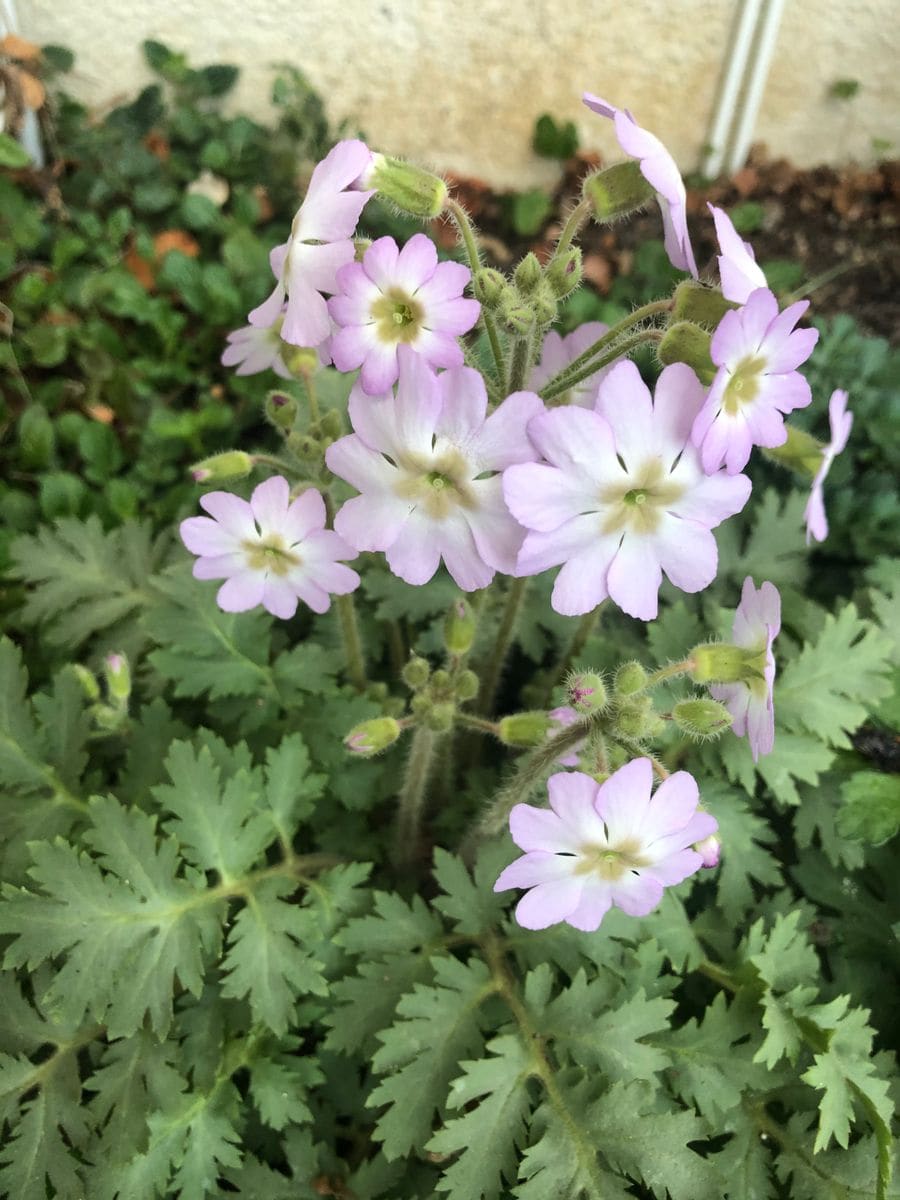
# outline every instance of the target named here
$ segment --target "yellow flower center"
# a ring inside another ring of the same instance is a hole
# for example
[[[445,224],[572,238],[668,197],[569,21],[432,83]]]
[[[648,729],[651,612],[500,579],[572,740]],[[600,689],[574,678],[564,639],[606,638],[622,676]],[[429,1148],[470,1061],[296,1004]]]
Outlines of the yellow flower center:
[[[660,459],[655,458],[647,461],[636,475],[624,485],[620,482],[603,488],[599,497],[603,504],[609,506],[604,518],[602,533],[609,533],[621,530],[630,530],[636,533],[646,534],[654,532],[659,524],[663,511],[680,498],[684,491],[684,487],[671,481],[670,475],[664,468]]]
[[[759,378],[766,364],[766,358],[749,356],[739,362],[733,372],[724,392],[722,408],[728,416],[734,416],[743,404],[751,402],[759,392]]]
[[[420,303],[401,289],[396,287],[390,289],[371,305],[370,312],[376,323],[379,340],[387,342],[411,343],[418,337],[424,318],[424,309]]]
[[[255,571],[268,571],[279,576],[284,576],[295,566],[300,564],[301,560],[297,554],[288,548],[284,539],[280,534],[270,533],[258,542],[247,540],[242,545],[248,566]]]
[[[419,456],[409,455],[398,465],[406,472],[406,478],[400,480],[395,486],[395,493],[404,500],[413,501],[417,507],[421,506],[431,519],[444,519],[457,508],[472,509],[477,505],[471,487],[471,469],[463,456],[453,448],[449,448],[429,461],[423,461]]]
[[[597,874],[605,881],[614,882],[630,871],[649,865],[650,860],[640,853],[641,846],[635,839],[626,839],[617,847],[584,847],[581,852],[582,858],[576,870],[576,874]]]

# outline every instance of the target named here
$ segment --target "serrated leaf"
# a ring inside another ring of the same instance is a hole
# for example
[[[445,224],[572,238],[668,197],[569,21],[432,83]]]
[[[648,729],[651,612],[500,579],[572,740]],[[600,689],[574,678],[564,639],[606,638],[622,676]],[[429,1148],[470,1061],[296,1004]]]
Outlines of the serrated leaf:
[[[842,787],[843,806],[838,812],[836,818],[837,829],[842,837],[875,845],[880,845],[894,837],[900,828],[900,775],[869,771],[861,771],[852,775]]]
[[[434,854],[434,875],[444,894],[435,898],[433,906],[451,920],[461,933],[478,933],[495,925],[504,906],[504,898],[492,892],[493,885],[499,872],[487,849],[479,858],[474,879],[460,859],[439,847]]]
[[[274,1047],[270,1046],[268,1055],[257,1058],[250,1064],[250,1093],[262,1121],[271,1128],[280,1131],[288,1125],[297,1125],[312,1121],[312,1115],[306,1101],[307,1089],[323,1080],[322,1070],[313,1060],[296,1056],[275,1055]]]
[[[495,988],[485,965],[476,959],[465,965],[452,958],[433,959],[436,979],[434,986],[419,986],[399,1001],[395,1024],[378,1035],[382,1044],[372,1062],[375,1072],[386,1076],[366,1100],[367,1107],[389,1106],[378,1119],[374,1137],[383,1143],[383,1154],[390,1161],[424,1145],[430,1135],[434,1113],[444,1109],[448,1086],[465,1055],[473,1053],[481,1044],[479,1008]]]
[[[487,1046],[491,1057],[461,1063],[464,1073],[451,1084],[449,1105],[460,1110],[478,1100],[477,1105],[458,1118],[449,1121],[426,1145],[431,1152],[442,1154],[462,1153],[444,1172],[436,1187],[438,1191],[447,1193],[451,1200],[497,1200],[505,1183],[515,1178],[517,1149],[524,1141],[526,1119],[532,1107],[526,1085],[534,1066],[517,1037],[508,1035],[493,1039]]]
[[[310,772],[310,758],[307,746],[299,734],[291,734],[283,739],[277,748],[269,748],[266,753],[266,781],[264,795],[264,803],[276,831],[286,845],[290,845],[299,824],[312,814],[315,802],[322,794],[325,776]]]
[[[758,580],[769,580],[779,587],[788,584],[801,584],[806,577],[808,554],[805,538],[805,523],[803,515],[807,497],[797,490],[784,497],[769,487],[752,510],[752,527],[747,533],[746,522],[734,521],[726,522],[717,529],[718,559],[717,584],[729,580],[739,588],[747,574]]]

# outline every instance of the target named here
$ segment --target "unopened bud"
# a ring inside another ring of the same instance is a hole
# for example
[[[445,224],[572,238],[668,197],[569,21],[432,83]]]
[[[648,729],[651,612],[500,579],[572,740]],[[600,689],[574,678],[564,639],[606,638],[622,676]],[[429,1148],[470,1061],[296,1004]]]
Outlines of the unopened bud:
[[[620,703],[615,714],[615,727],[617,732],[630,739],[641,740],[650,736],[659,729],[659,719],[653,709],[652,702],[649,696],[636,698],[624,704]]]
[[[424,717],[424,722],[428,728],[434,732],[441,733],[447,732],[452,728],[456,711],[455,705],[449,701],[433,704]]]
[[[357,263],[362,261],[366,253],[373,243],[371,239],[363,237],[356,237],[353,239],[354,251],[354,259]]]
[[[420,692],[412,696],[409,705],[411,712],[417,717],[424,717],[430,710],[432,706],[432,699],[425,693]]]
[[[366,691],[366,697],[375,702],[380,702],[386,699],[389,693],[388,684],[382,681],[372,681],[369,685]]]
[[[692,322],[711,330],[717,327],[725,313],[739,306],[727,300],[718,290],[708,287],[694,279],[688,279],[681,282],[676,288],[673,295],[674,304],[671,319],[673,323],[683,320]]]
[[[529,252],[521,261],[515,270],[514,275],[515,283],[522,293],[528,295],[536,289],[542,278],[542,270],[539,260],[533,252]]]
[[[370,757],[381,752],[397,741],[402,731],[400,724],[394,717],[383,716],[365,721],[354,727],[344,738],[344,746],[349,752],[361,757]]]
[[[722,643],[710,643],[694,647],[689,657],[694,664],[689,676],[695,683],[702,684],[711,682],[726,683],[738,682],[745,677],[746,669],[747,652],[741,648],[732,644]]]
[[[131,691],[131,678],[129,664],[124,654],[118,653],[111,653],[104,659],[104,672],[109,698],[121,706],[128,702]]]
[[[642,208],[650,201],[654,199],[655,191],[641,173],[639,162],[632,160],[617,164],[588,176],[583,185],[583,194],[590,204],[594,218],[601,223],[610,222],[625,217]]]
[[[724,705],[710,698],[698,697],[679,701],[673,708],[672,717],[678,727],[690,737],[701,740],[716,737],[732,725],[732,715]]]
[[[320,366],[319,351],[315,348],[296,346],[282,341],[281,350],[281,357],[288,371],[297,378],[306,379],[315,373]]]
[[[366,173],[362,182],[365,188],[372,188],[406,214],[424,219],[434,219],[443,212],[448,196],[448,187],[443,179],[413,164],[374,152],[371,166]]]
[[[83,693],[88,700],[95,701],[99,699],[100,695],[100,689],[98,681],[95,675],[87,668],[80,664],[73,664],[72,668],[81,686]]]
[[[703,868],[715,868],[720,862],[722,841],[715,833],[699,842],[694,844],[692,848],[701,856],[701,864]]]
[[[601,676],[593,672],[578,672],[569,676],[566,682],[567,696],[569,704],[580,714],[587,714],[601,711],[607,703],[607,692]]]
[[[401,675],[404,683],[413,690],[419,689],[428,681],[430,673],[430,665],[427,660],[421,657],[413,656],[405,665],[402,670]]]
[[[265,402],[265,414],[268,420],[277,428],[283,431],[292,429],[296,419],[299,407],[296,398],[283,391],[270,391],[267,396]]]
[[[658,358],[664,366],[679,362],[690,366],[704,385],[709,385],[715,376],[717,369],[711,358],[710,351],[711,336],[709,331],[689,321],[681,321],[669,326],[657,347]]]
[[[514,714],[501,718],[498,727],[498,737],[503,744],[515,747],[532,747],[542,744],[553,724],[548,712],[533,711]]]
[[[534,319],[538,325],[547,325],[553,322],[557,315],[558,303],[555,291],[545,280],[541,280],[530,299]]]
[[[576,289],[581,282],[583,273],[581,248],[574,247],[558,257],[553,258],[545,273],[545,278],[558,299],[562,299]]]
[[[319,440],[306,434],[302,434],[298,432],[292,432],[287,439],[287,445],[291,452],[301,459],[310,460],[322,459],[323,448]]]
[[[466,600],[460,597],[452,602],[444,622],[444,644],[449,654],[458,656],[466,654],[471,648],[474,638],[476,627],[476,621],[470,605]]]
[[[254,464],[251,456],[243,451],[233,450],[221,453],[200,461],[190,466],[190,473],[196,483],[218,483],[245,477],[250,474]]]
[[[616,693],[621,696],[633,696],[643,690],[647,680],[647,673],[640,663],[633,661],[620,665],[616,672],[614,685]]]
[[[480,686],[480,680],[476,673],[470,670],[465,670],[459,674],[456,681],[455,692],[457,698],[461,701],[467,701],[475,698],[479,692]]]
[[[439,691],[445,691],[449,686],[451,682],[451,676],[449,671],[443,668],[439,668],[432,673],[431,680],[432,686]]]
[[[497,270],[492,268],[483,268],[475,272],[472,282],[472,288],[474,296],[479,302],[488,307],[492,307],[499,303],[507,283],[505,276]]]
[[[529,332],[535,323],[534,314],[530,306],[524,303],[517,289],[509,286],[504,291],[499,303],[499,312],[502,320],[513,333],[524,334]]]
[[[322,417],[319,423],[319,427],[322,434],[329,442],[337,439],[342,436],[344,429],[344,423],[341,413],[336,409],[329,409]]]
[[[815,476],[821,465],[824,447],[809,433],[785,422],[787,439],[781,446],[763,449],[764,456],[780,465],[811,477]]]

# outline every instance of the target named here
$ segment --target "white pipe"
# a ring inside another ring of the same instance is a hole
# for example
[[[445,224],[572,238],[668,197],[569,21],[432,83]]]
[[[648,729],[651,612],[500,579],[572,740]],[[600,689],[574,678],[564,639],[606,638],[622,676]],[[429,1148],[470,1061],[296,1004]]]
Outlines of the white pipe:
[[[22,125],[18,139],[37,167],[43,167],[45,160],[40,130],[36,113],[26,107],[23,117]],[[18,22],[15,4],[15,0],[3,0],[3,9],[0,15],[0,25],[5,33],[18,33]]]
[[[701,168],[703,175],[713,179],[720,173],[727,149],[727,137],[733,121],[736,103],[746,74],[747,64],[763,0],[739,0],[739,9],[728,51],[728,56],[707,139],[709,148],[705,154]]]
[[[745,94],[738,111],[737,119],[725,165],[729,173],[743,166],[750,148],[764,89],[776,43],[785,0],[766,0],[758,39],[756,43]]]

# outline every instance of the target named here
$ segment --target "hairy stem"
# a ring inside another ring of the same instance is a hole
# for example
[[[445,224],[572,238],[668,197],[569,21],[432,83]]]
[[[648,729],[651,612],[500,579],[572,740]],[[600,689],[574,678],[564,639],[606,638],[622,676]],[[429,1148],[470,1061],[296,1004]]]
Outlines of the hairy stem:
[[[590,637],[593,633],[606,601],[604,600],[592,610],[580,619],[567,649],[551,673],[549,677],[545,695],[545,704],[549,703],[553,688],[564,681],[567,674],[572,669]]]
[[[590,219],[591,211],[591,206],[589,201],[582,199],[573,209],[567,218],[561,234],[553,253],[553,259],[558,258],[568,250],[573,241]]]
[[[627,355],[633,350],[644,344],[660,340],[662,335],[658,329],[646,329],[619,341],[606,353],[571,374],[567,373],[555,377],[556,381],[552,380],[538,393],[548,403],[611,363]]]
[[[419,836],[427,784],[433,761],[437,738],[435,733],[422,724],[415,729],[407,763],[403,786],[399,794],[395,846],[395,858],[399,865],[409,864],[414,858]]]
[[[447,200],[446,209],[454,221],[467,256],[473,276],[482,267],[474,228],[465,210],[455,200]],[[488,338],[499,383],[502,389],[506,376],[506,366],[497,326],[492,316],[482,306],[480,318]]]
[[[513,580],[508,593],[506,604],[491,655],[482,678],[482,684],[479,699],[479,711],[486,716],[492,711],[496,693],[509,650],[512,643],[522,604],[529,582],[528,578],[518,578]]]
[[[344,647],[349,677],[357,691],[364,692],[368,685],[362,644],[356,612],[355,604],[352,593],[335,596],[335,604],[339,619],[342,639]]]
[[[528,374],[531,364],[533,340],[533,334],[529,333],[516,339],[514,346],[510,367],[507,393],[511,394],[522,389]]]
[[[681,676],[693,670],[695,666],[694,659],[688,658],[681,661],[659,669],[649,675],[644,686],[645,690],[650,689],[667,680]]]

